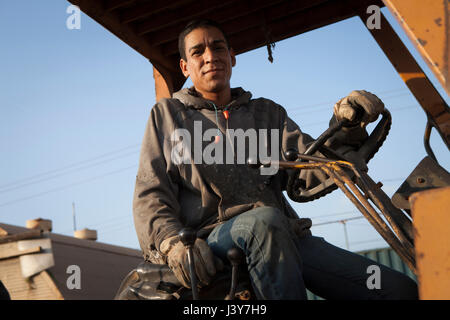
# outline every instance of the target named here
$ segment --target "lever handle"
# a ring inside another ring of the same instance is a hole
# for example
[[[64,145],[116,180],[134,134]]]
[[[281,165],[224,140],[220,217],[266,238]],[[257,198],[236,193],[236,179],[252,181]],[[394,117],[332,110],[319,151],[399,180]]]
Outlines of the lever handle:
[[[241,249],[234,247],[230,249],[229,249],[227,253],[227,257],[230,262],[232,266],[232,277],[230,291],[228,295],[226,296],[225,300],[230,300],[234,299],[237,287],[238,281],[238,269],[239,265],[245,261],[245,255],[244,253]]]
[[[252,168],[255,169],[257,169],[261,167],[261,163],[259,162],[257,158],[249,157],[247,160],[247,165]]]
[[[181,241],[186,247],[189,247],[194,245],[196,238],[196,233],[193,229],[189,228],[184,228],[178,234]]]
[[[196,275],[195,264],[193,252],[193,248],[196,238],[196,233],[193,229],[189,228],[184,228],[178,233],[180,240],[187,249],[187,253],[189,269],[191,284],[192,294],[193,300],[198,300],[198,290],[197,285],[198,283]]]
[[[293,148],[290,148],[292,149],[288,149],[285,153],[285,156],[288,161],[296,161],[298,158],[298,150]]]
[[[234,247],[230,249],[229,249],[227,253],[227,257],[230,262],[232,265],[233,266],[237,266],[241,264],[245,259],[245,255],[243,251],[241,249]]]

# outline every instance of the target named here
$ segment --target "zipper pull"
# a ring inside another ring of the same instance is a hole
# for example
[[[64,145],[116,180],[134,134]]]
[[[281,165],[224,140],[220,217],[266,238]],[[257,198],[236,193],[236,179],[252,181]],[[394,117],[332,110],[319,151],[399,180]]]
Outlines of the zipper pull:
[[[223,113],[224,116],[227,121],[229,118],[229,111],[228,110],[224,110]]]

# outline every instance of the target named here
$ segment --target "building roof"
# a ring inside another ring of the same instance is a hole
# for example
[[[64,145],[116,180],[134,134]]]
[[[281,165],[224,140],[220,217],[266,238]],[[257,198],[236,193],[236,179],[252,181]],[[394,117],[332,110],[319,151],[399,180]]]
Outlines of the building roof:
[[[143,259],[141,252],[138,250],[102,243],[90,240],[79,239],[49,232],[47,236],[51,239],[52,251],[54,258],[54,266],[46,270],[50,275],[64,298],[69,300],[80,299],[86,300],[99,299],[113,299],[119,287],[121,282],[129,272],[133,270]],[[67,280],[71,273],[67,273],[67,268],[71,265],[76,265],[80,267],[81,275],[81,289],[69,289],[66,284]],[[26,228],[0,223],[0,227],[7,231],[9,235],[13,235],[31,231]]]

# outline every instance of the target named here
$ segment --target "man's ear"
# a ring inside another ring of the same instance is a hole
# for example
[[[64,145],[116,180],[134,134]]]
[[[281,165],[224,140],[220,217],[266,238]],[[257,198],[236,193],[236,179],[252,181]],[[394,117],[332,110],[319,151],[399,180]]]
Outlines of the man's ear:
[[[187,69],[187,62],[183,59],[181,57],[180,62],[180,68],[184,76],[187,78],[189,77],[189,73]]]
[[[235,54],[233,48],[229,48],[231,49],[229,50],[231,58],[232,66],[233,68],[236,64],[236,59]]]

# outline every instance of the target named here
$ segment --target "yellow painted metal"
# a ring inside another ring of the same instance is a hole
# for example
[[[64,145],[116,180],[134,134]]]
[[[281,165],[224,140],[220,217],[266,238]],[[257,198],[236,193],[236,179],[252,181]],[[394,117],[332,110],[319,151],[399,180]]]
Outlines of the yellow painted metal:
[[[450,237],[449,233],[450,219],[450,185],[449,187],[439,188],[416,193],[410,197],[414,225],[416,230],[415,241],[417,273],[419,284],[419,294],[420,298],[425,300],[450,299]]]
[[[397,20],[410,39],[448,94],[450,94],[450,77],[448,60],[450,52],[450,5],[447,1],[427,0],[382,0]]]
[[[173,91],[173,87],[170,82],[170,79],[165,79],[158,70],[154,66],[153,69],[153,75],[155,83],[156,102],[163,98],[171,98]]]
[[[428,120],[436,129],[441,136],[446,145],[450,148],[450,112],[447,104],[433,85],[391,26],[386,18],[381,14],[381,28],[368,29],[396,70],[426,113]],[[360,11],[359,15],[364,22],[367,15],[365,11]]]

